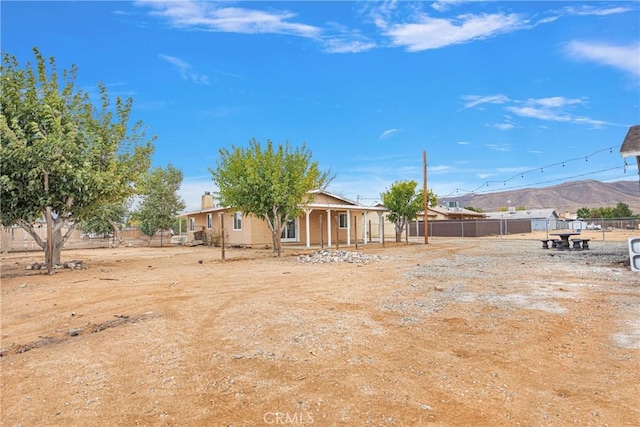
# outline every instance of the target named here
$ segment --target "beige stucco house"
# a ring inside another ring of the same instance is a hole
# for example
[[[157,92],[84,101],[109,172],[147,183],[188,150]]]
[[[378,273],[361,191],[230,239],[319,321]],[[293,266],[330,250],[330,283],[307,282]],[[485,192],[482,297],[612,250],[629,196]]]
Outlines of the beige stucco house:
[[[303,214],[283,225],[282,243],[292,245],[317,246],[321,245],[330,247],[335,246],[337,240],[339,245],[352,245],[357,241],[364,244],[374,241],[382,242],[384,213],[389,212],[386,208],[378,206],[364,206],[343,197],[321,190],[310,191],[311,200],[306,204],[300,206]],[[211,231],[219,234],[222,221],[224,224],[226,245],[254,246],[272,245],[271,233],[265,220],[252,215],[246,215],[239,211],[226,207],[215,206],[213,195],[206,191],[202,197],[200,210],[184,213],[178,216],[187,220],[187,240],[195,240],[203,232]]]

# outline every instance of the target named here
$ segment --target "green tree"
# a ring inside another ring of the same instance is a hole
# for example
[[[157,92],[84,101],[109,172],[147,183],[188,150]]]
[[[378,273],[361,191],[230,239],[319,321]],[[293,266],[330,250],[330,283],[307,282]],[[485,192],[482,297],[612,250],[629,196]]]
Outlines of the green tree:
[[[587,219],[592,218],[592,213],[590,208],[586,207],[582,207],[577,210],[577,217],[583,219]]]
[[[155,168],[143,179],[140,204],[133,214],[133,218],[140,222],[140,226],[143,233],[149,237],[149,245],[157,232],[170,229],[174,223],[176,217],[186,206],[178,194],[183,178],[182,171],[169,164],[166,169],[162,168]]]
[[[99,206],[91,212],[90,216],[81,222],[79,228],[87,233],[106,234],[113,233],[114,239],[117,245],[122,244],[122,236],[121,229],[125,222],[128,216],[131,203],[131,199],[127,199],[119,203],[106,203]]]
[[[396,242],[400,242],[402,234],[408,222],[416,218],[418,212],[424,209],[423,202],[423,194],[422,190],[416,191],[417,183],[414,181],[396,181],[391,185],[389,189],[381,194],[381,198],[384,205],[389,211],[388,218],[395,226],[396,238]],[[431,206],[431,199],[429,203]]]
[[[633,216],[633,212],[632,211],[627,204],[620,202],[619,202],[613,210],[613,214],[612,212],[614,218],[629,218]]]
[[[612,207],[597,207],[599,208],[595,208],[591,209],[591,214],[592,218],[613,218],[614,216],[614,208]]]
[[[302,213],[298,205],[310,201],[310,190],[321,188],[327,185],[331,179],[328,171],[321,171],[317,163],[312,160],[312,153],[307,149],[305,144],[294,149],[287,143],[275,147],[269,139],[264,148],[254,137],[247,148],[232,146],[231,150],[222,148],[219,152],[220,158],[216,161],[216,169],[208,168],[218,188],[218,197],[222,205],[237,209],[248,215],[253,215],[266,221],[272,235],[274,252],[281,255],[281,226]]]
[[[99,82],[100,106],[95,108],[87,94],[74,86],[78,70],[74,65],[59,76],[54,58],[46,59],[34,48],[35,66],[28,63],[22,68],[15,57],[4,53],[0,73],[0,159],[2,166],[0,177],[1,199],[0,222],[5,225],[17,224],[26,230],[43,250],[49,267],[60,262],[62,248],[78,223],[90,217],[93,211],[104,204],[120,202],[135,193],[135,184],[142,173],[148,169],[153,148],[152,140],[147,140],[141,122],[128,126],[133,100],[116,98],[114,106],[111,102],[105,86]],[[48,225],[48,233],[52,238],[45,241],[40,238],[33,226],[43,215]],[[62,230],[66,225],[68,231],[63,235]]]

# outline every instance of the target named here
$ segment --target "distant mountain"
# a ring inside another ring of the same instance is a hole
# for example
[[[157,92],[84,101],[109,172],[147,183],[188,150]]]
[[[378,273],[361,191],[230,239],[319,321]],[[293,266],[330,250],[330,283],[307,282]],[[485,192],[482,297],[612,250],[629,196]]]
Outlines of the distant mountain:
[[[567,212],[574,213],[581,207],[587,207],[591,208],[609,206],[614,207],[620,202],[627,204],[635,214],[640,214],[640,185],[638,181],[621,181],[606,183],[593,180],[567,182],[559,185],[541,188],[533,188],[475,195],[468,195],[457,197],[439,198],[439,204],[444,205],[450,201],[457,201],[460,207],[472,207],[480,209],[486,212],[496,211],[509,206],[516,207],[523,206],[528,209],[545,208],[554,208],[559,214]]]

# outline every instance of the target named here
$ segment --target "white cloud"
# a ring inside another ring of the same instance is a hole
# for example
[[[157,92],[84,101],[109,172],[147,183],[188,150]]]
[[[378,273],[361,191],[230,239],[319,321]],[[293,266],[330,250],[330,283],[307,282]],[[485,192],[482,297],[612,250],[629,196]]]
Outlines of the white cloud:
[[[516,106],[509,106],[505,108],[511,112],[522,117],[534,118],[540,120],[592,125],[592,126],[599,127],[609,124],[607,122],[586,117],[572,115],[566,109],[572,106],[586,104],[586,99],[582,98],[548,97],[549,98],[529,99]]]
[[[197,84],[202,84],[209,85],[209,80],[207,76],[202,74],[197,73],[193,71],[191,65],[185,61],[179,58],[163,54],[157,55],[162,59],[168,62],[173,65],[176,70],[180,73],[181,77],[185,80],[189,80]]]
[[[511,123],[497,123],[492,125],[495,127],[501,130],[509,130],[514,128],[515,126]]]
[[[590,42],[573,41],[566,44],[565,51],[574,58],[586,60],[610,66],[629,73],[640,78],[640,43],[633,45],[624,46],[607,44],[606,43]]]
[[[357,53],[366,51],[377,47],[375,42],[363,40],[350,40],[337,37],[327,38],[323,40],[324,48],[325,52],[330,53]]]
[[[500,94],[483,96],[473,95],[468,95],[462,96],[462,99],[466,101],[463,108],[464,109],[475,107],[479,105],[487,103],[494,104],[500,104],[508,102],[510,100],[507,96]]]
[[[583,98],[580,99],[576,98],[568,98],[556,96],[557,97],[552,97],[533,99],[535,98],[529,99],[526,102],[529,104],[536,105],[536,104],[546,108],[559,108],[564,107],[569,105],[582,104],[586,103],[586,100]]]
[[[385,139],[401,131],[401,129],[397,129],[394,128],[386,130],[379,136],[379,139]]]
[[[465,103],[462,109],[472,108],[484,104],[510,104],[503,108],[509,112],[517,115],[521,117],[533,118],[539,120],[591,125],[595,127],[599,127],[610,124],[608,122],[587,117],[575,115],[570,113],[571,109],[588,103],[587,98],[570,98],[558,96],[539,98],[530,98],[523,101],[510,99],[505,95],[488,95],[490,96],[469,95],[461,96]],[[515,127],[509,115],[505,115],[506,120],[502,123],[498,123],[490,125],[501,130],[508,130]]]
[[[617,7],[600,7],[588,5],[580,5],[578,6],[568,6],[562,9],[561,12],[568,15],[589,16],[606,16],[610,15],[630,12],[635,10],[634,8],[621,6]]]
[[[457,144],[460,145],[470,145],[471,143],[472,142],[462,141],[458,141]]]
[[[562,112],[551,110],[551,109],[528,106],[520,107],[512,106],[507,108],[507,110],[517,115],[524,117],[535,118],[541,120],[557,121],[562,122],[566,122],[570,121],[570,117]]]
[[[431,7],[436,10],[440,12],[443,12],[449,10],[450,8],[464,2],[461,0],[438,0],[431,4]]]
[[[190,0],[180,1],[157,1],[139,0],[135,4],[152,8],[151,14],[166,18],[174,27],[189,29],[199,29],[205,31],[226,32],[252,34],[266,33],[287,34],[305,37],[315,38],[321,33],[321,29],[313,26],[290,21],[297,15],[287,11],[274,11],[268,12],[252,9],[232,7],[218,7],[222,3],[214,2],[202,2]]]
[[[459,16],[454,19],[433,18],[424,14],[420,14],[416,23],[400,24],[391,25],[389,28],[385,28],[385,34],[391,38],[394,45],[406,47],[407,50],[412,52],[439,48],[451,45],[464,43],[474,40],[480,40],[527,27],[528,23],[516,14],[486,14],[478,15],[468,14]]]

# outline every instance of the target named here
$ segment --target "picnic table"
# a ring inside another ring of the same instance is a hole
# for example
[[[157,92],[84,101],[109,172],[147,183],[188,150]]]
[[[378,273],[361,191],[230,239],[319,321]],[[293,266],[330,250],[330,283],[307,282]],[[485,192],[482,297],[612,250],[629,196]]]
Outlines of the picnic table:
[[[569,238],[572,236],[578,236],[581,234],[574,231],[570,231],[572,232],[558,233],[552,233],[548,235],[551,236],[556,236],[560,237],[560,240],[562,240],[562,246],[566,248],[570,247],[569,246]]]
[[[570,236],[576,236],[582,234],[579,232],[561,232],[559,233],[552,233],[548,235],[553,236],[557,236],[561,239],[553,246],[559,249],[568,249],[571,247],[569,242]],[[588,245],[589,239],[572,239],[573,243],[573,249],[579,250],[582,249],[589,249]],[[546,246],[543,241],[543,247]]]

